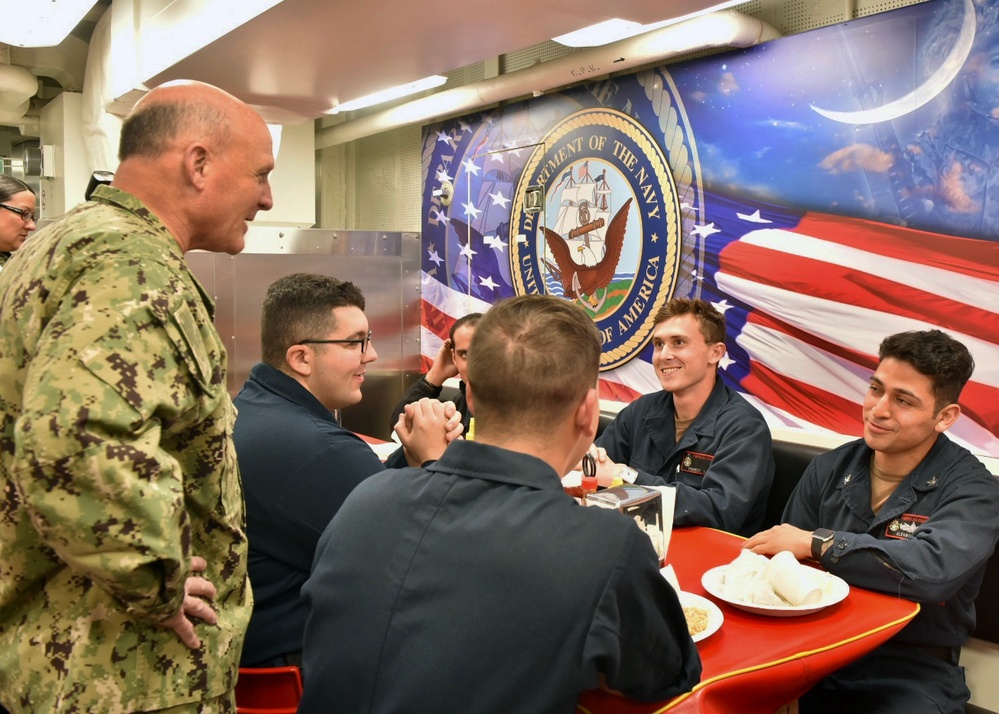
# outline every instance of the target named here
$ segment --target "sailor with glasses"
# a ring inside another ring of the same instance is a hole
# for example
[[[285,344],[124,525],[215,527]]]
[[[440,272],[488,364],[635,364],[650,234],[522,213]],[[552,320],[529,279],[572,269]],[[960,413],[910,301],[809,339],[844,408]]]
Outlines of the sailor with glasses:
[[[397,429],[403,445],[383,464],[373,450],[357,435],[340,425],[334,413],[360,402],[368,367],[378,356],[364,311],[364,296],[354,284],[323,275],[293,273],[269,286],[262,308],[261,331],[262,357],[234,401],[238,409],[234,438],[244,486],[250,554],[249,568],[256,601],[242,656],[242,666],[300,665],[303,635],[307,611],[298,594],[309,574],[318,538],[355,486],[387,467],[419,466],[440,457],[451,438],[460,434],[460,415],[455,415],[454,406],[427,399],[407,407],[430,413],[432,428],[413,432],[403,417]]]
[[[554,296],[524,295],[495,303],[477,325],[469,357],[467,394],[478,421],[476,439],[455,441],[438,461],[425,467],[386,471],[362,482],[351,494],[319,540],[311,575],[301,592],[310,609],[304,637],[304,691],[298,713],[359,712],[575,712],[580,691],[600,686],[651,702],[689,691],[698,681],[702,666],[675,593],[661,575],[659,559],[648,538],[631,519],[601,508],[580,508],[563,490],[559,478],[585,455],[598,427],[600,338],[594,322],[582,308]]]

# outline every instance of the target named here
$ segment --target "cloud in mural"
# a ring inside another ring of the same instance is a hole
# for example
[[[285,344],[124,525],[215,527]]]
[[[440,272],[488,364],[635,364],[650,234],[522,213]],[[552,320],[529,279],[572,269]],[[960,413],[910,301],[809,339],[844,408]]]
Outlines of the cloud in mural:
[[[711,185],[717,190],[723,190],[750,195],[766,200],[775,200],[773,187],[761,182],[747,179],[740,167],[744,157],[732,155],[722,147],[708,142],[699,142],[698,148],[702,161],[701,165],[706,185]],[[776,151],[773,146],[763,146],[755,149],[751,155],[761,158]]]
[[[727,96],[738,92],[740,88],[739,84],[732,72],[725,72],[722,76],[717,90],[722,94]]]
[[[980,205],[966,193],[964,181],[962,180],[963,168],[959,162],[953,161],[947,170],[942,173],[937,185],[937,194],[947,205],[950,210],[963,213],[973,213],[980,210]]]
[[[706,142],[702,142],[698,145],[701,156],[711,160],[705,162],[705,177],[709,183],[718,183],[722,184],[735,181],[739,178],[738,158],[733,158],[723,149],[714,144]]]
[[[834,174],[862,170],[870,172],[882,173],[886,172],[892,167],[894,160],[891,155],[877,148],[867,144],[854,144],[841,148],[827,155],[820,163],[820,167]]]
[[[799,121],[795,121],[772,119],[768,119],[760,123],[762,125],[771,128],[779,129],[783,131],[806,131],[810,128],[805,124]]]

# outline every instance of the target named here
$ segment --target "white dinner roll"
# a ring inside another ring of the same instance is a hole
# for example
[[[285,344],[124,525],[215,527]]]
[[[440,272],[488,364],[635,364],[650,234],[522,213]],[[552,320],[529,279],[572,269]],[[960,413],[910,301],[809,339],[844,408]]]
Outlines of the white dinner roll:
[[[768,563],[766,570],[766,578],[775,592],[784,600],[793,606],[814,605],[821,601],[823,592],[811,568],[801,565],[790,551],[782,551],[773,556]]]
[[[723,590],[727,598],[749,604],[772,606],[779,606],[785,604],[775,592],[766,577],[767,557],[743,549],[738,556],[725,569],[722,582]]]

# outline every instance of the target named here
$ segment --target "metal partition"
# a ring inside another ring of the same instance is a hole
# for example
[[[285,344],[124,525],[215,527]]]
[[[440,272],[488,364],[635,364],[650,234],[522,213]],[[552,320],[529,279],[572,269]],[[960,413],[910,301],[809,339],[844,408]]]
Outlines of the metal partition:
[[[216,325],[229,353],[228,390],[235,396],[260,357],[259,325],[261,305],[268,286],[280,277],[297,272],[319,273],[354,282],[364,293],[368,318],[379,358],[368,367],[361,403],[343,410],[342,423],[354,431],[384,438],[390,437],[389,414],[404,390],[420,371],[420,235],[416,233],[251,227],[247,234],[245,251],[236,256],[195,251],[186,255],[192,270],[216,301]]]

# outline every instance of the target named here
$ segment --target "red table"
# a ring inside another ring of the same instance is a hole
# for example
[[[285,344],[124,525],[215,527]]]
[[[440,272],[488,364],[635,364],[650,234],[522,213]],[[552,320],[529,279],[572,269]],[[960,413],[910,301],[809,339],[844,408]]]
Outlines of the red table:
[[[893,636],[918,613],[919,606],[903,599],[852,587],[845,601],[816,613],[792,618],[769,617],[748,613],[712,598],[701,588],[701,575],[709,569],[731,562],[738,554],[743,538],[712,529],[696,527],[674,529],[666,561],[673,566],[683,590],[714,599],[724,614],[722,629],[697,644],[703,666],[702,680],[691,692],[662,703],[641,703],[595,689],[582,693],[576,711],[586,714],[662,712],[724,714],[772,714],[782,705],[797,698],[825,675],[862,656]]]

